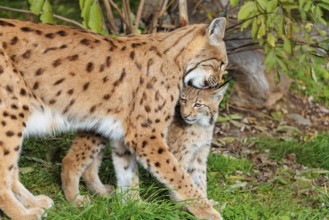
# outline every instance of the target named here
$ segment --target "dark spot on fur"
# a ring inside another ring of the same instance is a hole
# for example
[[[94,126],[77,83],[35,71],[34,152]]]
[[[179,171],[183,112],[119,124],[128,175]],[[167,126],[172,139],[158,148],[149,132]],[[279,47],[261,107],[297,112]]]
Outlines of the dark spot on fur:
[[[14,132],[12,131],[7,131],[6,134],[6,136],[10,137],[14,136]]]
[[[91,72],[92,72],[94,68],[94,64],[91,62],[89,62],[86,67],[86,71],[90,73]]]
[[[18,38],[16,36],[12,38],[10,42],[11,45],[14,45],[18,42]]]
[[[85,91],[89,88],[89,84],[91,83],[88,82],[84,84],[83,87],[83,91]]]
[[[0,20],[0,26],[4,26],[15,27],[15,25],[9,22]]]
[[[53,84],[54,86],[57,85],[61,84],[65,79],[66,78],[62,78],[58,80]]]
[[[74,54],[76,55],[69,56],[66,58],[70,61],[76,61],[78,59],[79,55],[78,54]]]
[[[73,88],[69,90],[68,89],[67,94],[72,95],[74,93],[74,89]]]
[[[89,40],[85,38],[85,39],[80,40],[80,44],[86,45],[87,47],[90,43],[90,40]]]
[[[65,31],[61,30],[56,33],[61,36],[63,37],[68,35],[67,34]]]
[[[134,60],[135,54],[135,52],[133,50],[130,54],[131,61],[132,60]]]
[[[90,108],[90,113],[92,113],[96,110],[96,106],[95,105]]]
[[[43,74],[44,70],[41,68],[40,68],[35,72],[35,76],[39,76],[39,75]]]
[[[37,90],[39,87],[39,82],[35,82],[33,86],[33,90]]]
[[[150,112],[151,110],[150,106],[146,105],[145,104],[144,108],[146,112]]]
[[[21,27],[21,31],[26,32],[32,32],[33,30],[29,27]]]
[[[163,148],[159,148],[158,150],[158,154],[162,154],[164,150]]]
[[[57,67],[57,66],[61,65],[62,62],[61,59],[57,59],[52,63],[53,67]]]
[[[54,33],[48,33],[44,35],[46,36],[44,37],[51,39],[53,39],[55,37]]]
[[[31,56],[31,50],[28,50],[22,54],[22,57],[25,59],[29,59]]]

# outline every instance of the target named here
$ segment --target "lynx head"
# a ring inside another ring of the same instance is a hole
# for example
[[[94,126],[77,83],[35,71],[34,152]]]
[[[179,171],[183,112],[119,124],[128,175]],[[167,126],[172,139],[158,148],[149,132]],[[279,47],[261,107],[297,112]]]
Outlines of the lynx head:
[[[226,19],[222,17],[213,20],[208,27],[203,27],[200,31],[199,36],[196,36],[194,40],[188,44],[187,49],[191,54],[186,61],[185,70],[184,84],[203,89],[215,86],[221,81],[223,74],[228,63],[225,44],[223,40],[224,36],[226,23]]]
[[[216,118],[218,114],[218,106],[222,99],[227,89],[228,83],[220,87],[202,90],[200,89],[196,89],[192,87],[188,86],[181,92],[179,103],[180,109],[180,113],[182,118],[186,123],[191,124],[197,123],[203,126],[208,126],[214,124]]]

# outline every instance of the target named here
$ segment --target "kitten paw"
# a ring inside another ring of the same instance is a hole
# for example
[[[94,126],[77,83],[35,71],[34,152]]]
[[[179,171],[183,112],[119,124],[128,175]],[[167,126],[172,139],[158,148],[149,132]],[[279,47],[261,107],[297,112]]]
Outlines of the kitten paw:
[[[219,206],[219,203],[217,201],[210,199],[208,199],[209,204],[213,206]]]

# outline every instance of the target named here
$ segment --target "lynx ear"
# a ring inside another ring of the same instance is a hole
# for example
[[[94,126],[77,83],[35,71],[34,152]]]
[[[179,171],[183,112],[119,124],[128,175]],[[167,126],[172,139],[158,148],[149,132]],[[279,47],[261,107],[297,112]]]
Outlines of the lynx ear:
[[[218,101],[219,104],[223,98],[226,91],[228,87],[228,82],[227,84],[219,88],[212,91],[211,96],[214,100]]]
[[[225,32],[226,22],[226,18],[222,17],[221,17],[214,19],[209,26],[207,31],[209,42],[212,44],[217,44],[223,40]]]

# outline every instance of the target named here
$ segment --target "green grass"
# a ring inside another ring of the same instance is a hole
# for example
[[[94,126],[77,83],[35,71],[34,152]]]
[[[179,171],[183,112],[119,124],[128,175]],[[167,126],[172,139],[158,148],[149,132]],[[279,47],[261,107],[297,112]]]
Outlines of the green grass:
[[[316,185],[313,180],[321,176],[328,176],[328,172],[319,172],[319,169],[312,169],[297,175],[294,170],[281,167],[277,170],[276,177],[266,182],[257,181],[258,172],[254,167],[251,161],[246,158],[237,158],[211,154],[209,158],[208,175],[208,197],[219,202],[218,209],[225,219],[271,219],[275,220],[296,219],[324,219],[329,217],[329,197],[327,189]],[[180,209],[182,205],[169,201],[168,191],[144,170],[140,168],[141,174],[141,194],[144,202],[129,201],[123,205],[120,201],[123,196],[119,194],[105,197],[99,196],[91,196],[92,204],[84,208],[76,208],[65,200],[61,188],[60,174],[61,160],[71,142],[72,134],[49,139],[29,139],[25,141],[20,163],[22,169],[21,178],[24,185],[35,194],[46,194],[54,200],[55,206],[48,211],[48,219],[54,219],[58,220],[67,219],[91,220],[98,219],[147,219],[195,219],[192,215]],[[295,152],[297,156],[297,160],[305,165],[329,170],[327,166],[329,151],[328,153],[329,133],[318,136],[310,142],[298,142],[297,140],[257,139],[257,143],[260,149],[270,148],[271,157],[279,161],[283,158],[285,154]],[[114,172],[108,149],[100,171],[101,180],[106,183],[115,184]],[[82,182],[81,187],[82,194],[89,195]]]
[[[257,139],[256,141],[259,147],[263,149],[270,149],[271,151],[270,153],[271,157],[278,160],[291,153],[295,153],[297,157],[297,162],[311,167],[315,167],[323,168],[329,170],[329,133],[322,133],[314,138],[313,140],[309,141],[299,141],[293,138],[283,139],[265,138]]]

